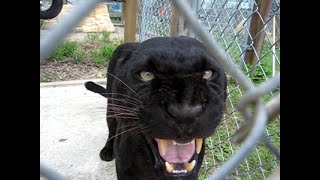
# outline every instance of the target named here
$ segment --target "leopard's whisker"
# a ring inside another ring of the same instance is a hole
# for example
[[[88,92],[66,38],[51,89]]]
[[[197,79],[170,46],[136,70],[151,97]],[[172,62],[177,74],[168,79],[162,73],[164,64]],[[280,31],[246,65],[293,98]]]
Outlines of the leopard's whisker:
[[[138,99],[124,94],[116,93],[103,93],[101,94],[111,95],[115,95],[120,96],[127,97],[133,100],[134,100],[139,103],[141,103],[143,102]],[[110,98],[112,97],[108,97],[106,98]]]
[[[140,108],[142,108],[140,106],[132,107],[130,107],[122,105],[117,104],[109,103],[107,107],[109,110],[109,107],[113,107],[111,108],[118,107],[123,109],[130,110],[136,112],[140,112]]]
[[[148,129],[150,127],[146,126],[142,128],[138,128],[140,129],[134,132],[130,133],[131,136],[134,136],[138,134],[143,133],[144,133],[152,130]]]
[[[121,112],[126,112],[137,113],[140,112],[134,109],[125,108],[114,106],[108,106],[108,110],[118,111]]]
[[[111,113],[125,114],[129,114],[137,116],[137,115],[141,115],[140,114],[139,112],[126,112],[117,110],[113,110],[111,109],[107,111],[107,115],[109,115]]]
[[[109,100],[113,100],[119,102],[123,102],[129,104],[137,106],[142,104],[140,102],[139,104],[133,101],[131,101],[124,99],[112,98],[108,98],[108,102]]]
[[[107,142],[108,141],[111,139],[112,139],[122,134],[129,132],[142,126],[144,125],[140,125],[135,127],[134,127],[127,130],[120,132],[122,133],[117,133],[117,134],[109,138],[108,138]]]
[[[142,101],[138,99],[131,96],[126,95],[118,93],[100,93],[102,96],[102,94],[106,94],[108,96],[105,98],[114,98],[123,99],[128,98],[131,100],[128,100],[136,103],[142,103]],[[84,98],[88,98],[97,97],[97,95],[95,94],[86,94],[85,96],[79,95],[79,97]],[[68,99],[72,100],[75,98],[73,97],[69,97],[71,98],[65,98],[63,99],[70,100]],[[40,97],[43,98],[49,98],[47,97]],[[52,98],[51,96],[50,98]],[[112,96],[113,95],[115,96]]]
[[[107,116],[113,115],[114,117],[114,115],[118,116],[121,115],[125,115],[129,116],[138,117],[138,114],[134,113],[121,112],[117,111],[109,111]]]
[[[134,130],[135,131],[132,131],[127,134],[126,135],[124,140],[125,140],[129,137],[132,137],[137,135],[141,133],[145,130],[148,130],[148,126],[147,125],[143,125],[143,126],[139,128]]]
[[[115,111],[108,111],[107,113],[107,117],[113,115],[113,116],[118,115],[116,116],[125,115],[134,117],[138,117],[138,115],[140,114],[127,112]]]
[[[108,102],[107,105],[116,105],[114,106],[118,105],[116,106],[121,106],[125,108],[130,108],[135,107],[133,108],[142,107],[141,105],[130,104],[125,102],[126,101],[122,101],[125,103],[112,102]]]
[[[136,125],[140,124],[139,123],[134,121],[134,122],[129,123],[125,123],[127,124],[120,127],[118,127],[118,129],[122,129],[128,127]]]
[[[109,115],[111,116],[107,116],[107,118],[113,118],[122,119],[126,119],[139,120],[139,118],[137,117],[131,117],[123,116],[119,116]]]
[[[131,108],[123,106],[117,106],[111,105],[108,107],[100,107],[96,108],[90,107],[82,108],[80,109],[87,110],[82,112],[83,113],[89,112],[87,111],[90,110],[92,112],[105,112],[106,110],[107,109],[115,111],[123,112],[127,112],[138,113],[140,112],[140,110],[135,108]]]
[[[134,93],[140,98],[142,97],[138,94],[137,93],[137,92],[133,90],[130,86],[125,83],[117,77],[114,75],[108,72],[106,73],[109,75],[110,75],[116,79],[123,84],[130,90]]]

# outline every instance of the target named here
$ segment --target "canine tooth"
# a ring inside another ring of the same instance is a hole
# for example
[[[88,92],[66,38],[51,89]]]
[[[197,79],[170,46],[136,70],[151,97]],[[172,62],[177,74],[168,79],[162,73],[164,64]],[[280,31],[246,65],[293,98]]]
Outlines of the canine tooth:
[[[167,172],[171,173],[175,170],[174,169],[173,165],[167,162],[165,162],[165,164]]]
[[[168,140],[164,139],[160,139],[160,146],[161,150],[160,151],[162,156],[164,156],[165,155],[167,150]]]
[[[196,150],[197,154],[199,154],[201,150],[202,146],[203,140],[202,138],[197,138],[196,141]]]
[[[178,145],[178,144],[174,139],[173,141],[173,145]]]
[[[184,165],[185,169],[189,172],[192,171],[196,163],[196,161],[194,160],[190,163],[184,163]]]

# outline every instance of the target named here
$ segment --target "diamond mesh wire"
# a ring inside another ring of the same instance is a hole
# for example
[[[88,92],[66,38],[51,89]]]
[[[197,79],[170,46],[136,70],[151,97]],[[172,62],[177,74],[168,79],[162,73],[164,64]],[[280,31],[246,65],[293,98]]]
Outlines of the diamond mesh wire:
[[[139,37],[139,41],[143,41],[152,37],[165,36],[169,36],[170,30],[170,20],[171,12],[170,3],[169,1],[149,0],[140,0],[139,3],[138,24]]]
[[[261,84],[275,75],[280,69],[280,0],[273,0],[270,15],[264,19],[260,13],[259,5],[263,0],[198,0],[198,7],[193,8],[196,12],[199,21],[225,50],[234,63],[240,67],[256,86]],[[207,149],[201,172],[200,179],[205,179],[217,169],[235,153],[238,149],[239,145],[232,143],[230,139],[239,128],[243,122],[243,118],[236,108],[240,98],[243,94],[243,89],[241,89],[237,81],[228,74],[229,83],[228,88],[227,109],[223,120],[216,132],[212,137],[206,139]],[[153,37],[162,36],[170,36],[171,15],[172,11],[169,1],[163,0],[139,0],[138,24],[139,38],[140,42]],[[280,165],[280,162],[261,142],[252,152],[227,179],[264,179]],[[279,147],[280,145],[280,115],[266,129],[267,137]],[[257,33],[252,34],[250,30],[252,25],[251,21],[254,15],[263,23],[263,29],[259,29]],[[255,41],[262,33],[265,33],[260,54],[255,45]],[[263,100],[267,102],[275,95],[280,93],[280,88],[263,96]],[[248,63],[246,60],[246,53],[251,50],[256,59],[256,63]]]

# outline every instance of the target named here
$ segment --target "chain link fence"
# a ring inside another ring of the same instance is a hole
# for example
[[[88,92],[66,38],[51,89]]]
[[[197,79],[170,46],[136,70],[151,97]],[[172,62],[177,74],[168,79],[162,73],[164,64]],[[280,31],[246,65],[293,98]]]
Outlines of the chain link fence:
[[[138,21],[139,41],[141,42],[152,37],[170,36],[170,20],[171,14],[170,1],[160,0],[162,1],[154,0],[140,0],[138,5],[139,7]]]
[[[228,56],[256,86],[275,76],[280,70],[280,0],[269,1],[255,0],[197,0],[195,1],[185,1],[185,4],[189,5],[196,17],[208,34],[214,38],[227,54]],[[207,151],[202,169],[202,175],[199,179],[205,179],[223,164],[239,149],[239,145],[231,142],[232,137],[243,123],[244,119],[240,112],[237,109],[237,105],[242,96],[245,94],[244,90],[235,79],[228,74],[229,77],[227,110],[223,121],[214,136],[207,139]],[[200,39],[197,33],[192,32],[189,24],[185,21],[183,16],[178,17],[178,24],[174,24],[173,19],[173,15],[175,10],[170,2],[165,0],[140,0],[139,3],[140,12],[138,18],[139,41],[143,41],[150,38],[160,36],[171,36],[173,27],[179,29],[177,35],[186,35],[195,37]],[[228,179],[264,179],[279,167],[280,161],[273,154],[263,143],[259,143],[254,149],[250,155],[244,159],[240,165],[228,177]],[[280,145],[280,115],[265,129],[268,138],[275,143],[278,148]],[[261,96],[264,102],[268,102],[271,98],[280,93],[280,89],[278,88]]]
[[[280,153],[278,149],[280,145],[280,117],[279,113],[280,91],[280,0],[176,0],[172,1],[164,0],[139,0],[137,20],[138,37],[140,42],[150,38],[159,36],[186,35],[197,38],[202,41],[208,46],[210,51],[226,70],[229,82],[228,87],[227,109],[225,113],[224,119],[214,135],[206,140],[206,153],[201,172],[200,179],[266,179],[269,175],[280,167]],[[40,64],[47,57],[72,29],[100,0],[91,1],[80,1],[78,6],[72,15],[62,22],[49,34],[40,40]],[[42,174],[51,179],[64,179],[53,171],[48,167],[44,167]]]

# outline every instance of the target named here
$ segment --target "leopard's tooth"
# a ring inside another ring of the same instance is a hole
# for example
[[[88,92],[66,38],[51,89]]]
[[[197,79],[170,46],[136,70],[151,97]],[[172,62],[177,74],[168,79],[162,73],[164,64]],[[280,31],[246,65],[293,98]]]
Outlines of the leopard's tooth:
[[[167,172],[172,173],[174,169],[173,165],[167,162],[165,162],[165,164]]]
[[[202,146],[203,140],[202,138],[197,138],[196,141],[196,150],[197,154],[199,154],[201,150]]]
[[[178,144],[174,139],[173,141],[173,145],[177,145]]]
[[[167,149],[168,144],[168,140],[164,139],[160,139],[160,152],[162,156],[165,156]]]
[[[194,159],[191,163],[184,163],[185,170],[186,169],[188,172],[192,171],[195,166],[196,162]]]

